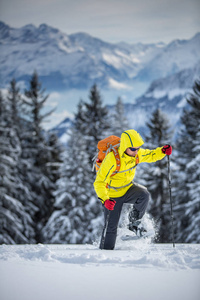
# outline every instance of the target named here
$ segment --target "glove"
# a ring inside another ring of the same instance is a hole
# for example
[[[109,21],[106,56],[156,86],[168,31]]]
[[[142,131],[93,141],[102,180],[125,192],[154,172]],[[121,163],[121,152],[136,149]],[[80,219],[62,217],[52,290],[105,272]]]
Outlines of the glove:
[[[114,207],[116,203],[116,202],[117,201],[108,199],[104,202],[104,206],[109,210],[114,210]]]
[[[171,155],[172,153],[172,149],[171,145],[164,145],[162,148],[162,152],[167,155]]]

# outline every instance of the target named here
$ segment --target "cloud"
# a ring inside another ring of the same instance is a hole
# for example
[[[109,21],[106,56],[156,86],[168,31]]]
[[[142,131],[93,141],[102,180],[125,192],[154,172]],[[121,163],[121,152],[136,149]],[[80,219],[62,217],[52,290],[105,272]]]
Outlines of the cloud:
[[[46,23],[63,31],[69,34],[81,31],[84,31],[92,35],[110,42],[117,42],[121,41],[132,42],[148,42],[163,41],[168,42],[176,38],[191,38],[200,28],[200,17],[199,19],[200,4],[200,0],[153,0],[149,1],[145,0],[100,0],[96,1],[92,0],[34,0],[1,0],[0,20],[1,19],[11,25],[19,27],[29,23],[32,23],[38,26],[42,23]]]

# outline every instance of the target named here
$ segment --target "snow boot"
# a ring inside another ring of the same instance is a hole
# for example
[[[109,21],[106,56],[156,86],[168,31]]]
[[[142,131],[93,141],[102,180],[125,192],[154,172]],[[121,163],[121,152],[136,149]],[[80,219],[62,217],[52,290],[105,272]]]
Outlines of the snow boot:
[[[139,216],[139,212],[133,205],[133,207],[130,212],[129,215],[129,221],[128,228],[131,232],[132,230],[136,235],[140,237],[145,236],[145,235],[147,232],[147,230],[142,226],[141,221]]]
[[[147,231],[142,225],[141,222],[141,220],[135,220],[128,224],[128,229],[133,232],[138,236],[141,237],[146,235]]]

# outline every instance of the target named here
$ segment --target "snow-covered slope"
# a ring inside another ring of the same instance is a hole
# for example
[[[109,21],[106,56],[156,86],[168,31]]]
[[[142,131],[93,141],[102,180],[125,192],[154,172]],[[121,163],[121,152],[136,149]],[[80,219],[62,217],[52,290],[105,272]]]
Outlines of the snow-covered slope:
[[[149,120],[153,111],[159,107],[167,116],[176,133],[178,129],[178,125],[180,121],[180,117],[182,113],[182,109],[187,105],[187,99],[192,91],[192,88],[195,81],[200,79],[200,61],[193,68],[185,69],[184,70],[169,76],[153,81],[147,90],[143,95],[136,99],[134,104],[125,104],[125,109],[126,115],[131,125],[142,133],[145,133],[146,128],[146,124]]]
[[[200,62],[200,33],[197,33],[192,39],[188,40],[175,40],[165,47],[164,47],[162,52],[157,55],[150,61],[146,65],[138,74],[138,78],[143,78],[143,80],[148,80],[150,81],[171,75],[177,73],[182,70],[192,68],[194,68],[196,64]]]
[[[184,90],[185,91],[189,91],[193,87],[195,80],[199,79],[200,77],[200,61],[195,64],[193,68],[189,68],[173,74],[163,78],[158,79],[153,81],[148,89],[145,94],[147,96],[153,96],[159,98],[161,93],[172,94],[171,96],[172,98],[175,90],[179,90],[180,92],[177,91],[177,94],[182,94]]]
[[[97,246],[93,245],[14,245],[0,245],[0,287],[2,300],[45,300],[65,299],[76,300],[82,299],[87,300],[116,300],[129,299],[152,300],[159,299],[166,300],[173,299],[180,300],[198,300],[200,292],[199,284],[200,270],[200,245],[190,244],[179,244],[174,248],[169,244],[151,244],[142,240],[125,243],[113,251],[99,250]]]
[[[146,124],[149,120],[153,111],[159,107],[167,116],[174,130],[175,135],[174,136],[175,138],[177,132],[179,128],[180,121],[180,117],[182,113],[183,108],[187,106],[187,99],[192,91],[192,88],[195,81],[200,79],[200,61],[193,68],[185,69],[175,74],[162,78],[155,80],[151,83],[149,87],[143,95],[137,98],[131,103],[124,103],[125,113],[131,128],[138,130],[141,134],[146,135]],[[57,134],[62,142],[65,144],[68,139],[68,133],[70,129],[71,125],[71,121],[67,118],[59,124],[53,129]],[[108,110],[113,111],[114,107],[113,105],[108,105]]]

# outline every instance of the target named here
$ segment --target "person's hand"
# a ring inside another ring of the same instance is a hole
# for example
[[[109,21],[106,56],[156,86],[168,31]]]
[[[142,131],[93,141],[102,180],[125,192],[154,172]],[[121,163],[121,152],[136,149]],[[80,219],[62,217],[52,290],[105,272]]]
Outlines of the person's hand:
[[[162,148],[162,152],[167,155],[171,155],[172,153],[172,146],[170,145],[164,145]]]
[[[108,199],[104,202],[104,206],[109,210],[114,210],[114,207],[116,203],[116,202],[117,201]]]

